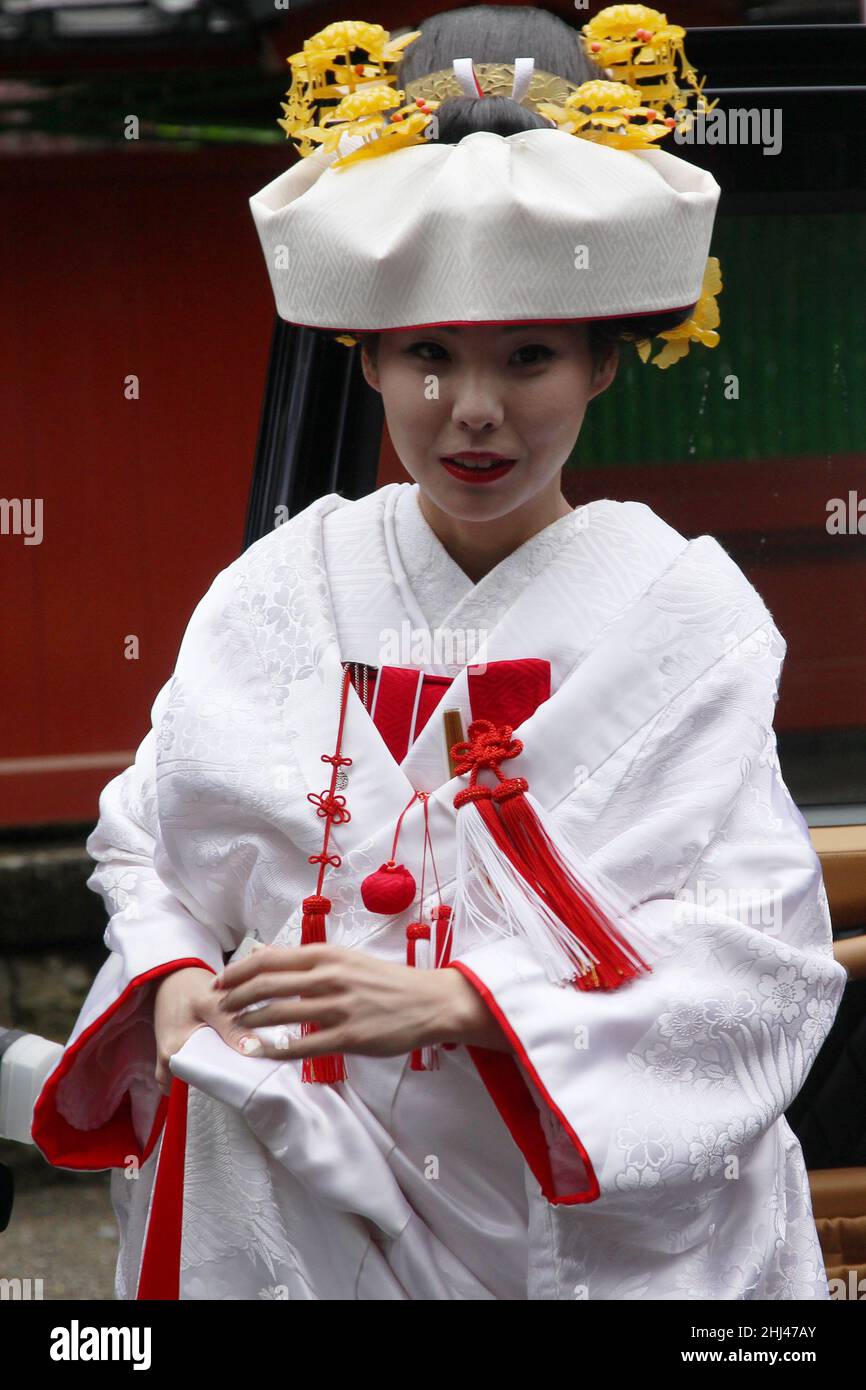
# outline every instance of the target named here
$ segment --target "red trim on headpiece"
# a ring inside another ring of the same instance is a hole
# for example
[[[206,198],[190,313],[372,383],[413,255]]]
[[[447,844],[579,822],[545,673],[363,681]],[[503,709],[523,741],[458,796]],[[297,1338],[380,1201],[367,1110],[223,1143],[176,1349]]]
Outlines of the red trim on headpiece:
[[[452,320],[374,328],[356,328],[304,323],[288,319],[282,320],[295,326],[314,328],[330,334],[346,334],[360,338],[366,335],[393,332],[412,332],[443,327],[471,327],[521,325],[564,324],[590,322],[602,322],[614,319],[648,317],[652,315],[682,312],[695,307],[698,299],[682,305],[637,311],[621,311],[605,315],[570,316],[547,318],[533,318],[486,320]]]

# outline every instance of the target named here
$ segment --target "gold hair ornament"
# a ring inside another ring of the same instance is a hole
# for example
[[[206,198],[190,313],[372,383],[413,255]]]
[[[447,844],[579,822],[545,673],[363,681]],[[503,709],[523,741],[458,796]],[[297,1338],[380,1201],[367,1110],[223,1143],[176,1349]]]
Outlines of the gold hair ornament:
[[[286,59],[292,69],[292,83],[282,107],[285,116],[277,122],[294,141],[301,156],[308,156],[319,146],[329,153],[338,149],[344,137],[361,142],[355,150],[341,154],[329,167],[336,168],[420,142],[435,108],[422,100],[403,104],[405,92],[395,89],[396,75],[388,67],[399,62],[406,47],[421,35],[419,30],[392,41],[384,27],[360,21],[339,21],[330,25],[305,41],[303,50]],[[352,63],[351,51],[365,50],[369,59],[363,63]],[[321,105],[338,99],[336,105]]]
[[[396,74],[389,70],[422,31],[413,31],[393,41],[383,26],[351,20],[334,22],[305,41],[303,50],[286,59],[292,70],[292,81],[279,124],[304,158],[320,148],[329,153],[343,150],[329,167],[334,169],[428,141],[435,130],[435,113],[444,100],[465,94],[453,69],[436,71],[396,89]],[[581,28],[585,56],[605,71],[607,77],[578,84],[535,67],[522,103],[545,117],[562,132],[624,150],[648,149],[678,125],[688,126],[694,118],[687,101],[694,96],[696,114],[705,115],[718,103],[707,104],[703,93],[704,77],[699,81],[683,50],[685,28],[668,24],[665,14],[643,5],[624,4],[607,7]],[[700,297],[689,320],[657,335],[667,341],[659,354],[650,360],[651,339],[633,340],[640,359],[663,369],[686,356],[693,341],[711,348],[718,345],[720,317],[716,297],[723,287],[719,260],[708,256]],[[471,69],[483,96],[512,95],[515,64],[474,62]],[[353,347],[360,339],[343,333],[335,341]],[[360,49],[368,54],[365,63],[352,63],[351,53]],[[685,88],[675,81],[678,65]]]

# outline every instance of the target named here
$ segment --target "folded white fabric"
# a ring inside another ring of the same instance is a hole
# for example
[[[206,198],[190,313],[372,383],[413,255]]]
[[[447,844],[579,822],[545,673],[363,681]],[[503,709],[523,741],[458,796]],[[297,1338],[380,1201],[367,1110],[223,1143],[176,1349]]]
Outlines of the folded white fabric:
[[[383,157],[331,168],[335,155],[318,151],[297,163],[249,199],[281,318],[290,322],[351,332],[425,325],[594,318],[678,309],[695,303],[700,297],[720,188],[710,173],[661,149],[621,150],[545,127],[504,136],[478,131],[453,144],[426,143],[395,150]]]
[[[259,1140],[309,1192],[328,1207],[368,1219],[387,1237],[399,1237],[412,1212],[385,1160],[373,1116],[360,1117],[362,1102],[350,1106],[343,1094],[334,1087],[302,1084],[300,1061],[246,1057],[227,1044],[213,1028],[196,1028],[170,1060],[170,1072],[175,1076],[239,1112]]]

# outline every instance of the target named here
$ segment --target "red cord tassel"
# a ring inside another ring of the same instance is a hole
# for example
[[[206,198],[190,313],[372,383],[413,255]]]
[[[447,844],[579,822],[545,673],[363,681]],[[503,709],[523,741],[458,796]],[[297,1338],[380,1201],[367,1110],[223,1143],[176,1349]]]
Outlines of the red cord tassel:
[[[407,925],[406,931],[407,951],[407,966],[418,968],[417,951],[417,941],[429,942],[431,938],[431,927],[422,921],[416,921]],[[421,1048],[412,1049],[410,1057],[410,1066],[413,1071],[425,1071],[429,1069],[424,1065]]]
[[[301,945],[327,943],[326,916],[331,908],[330,900],[319,894],[314,894],[303,900]],[[330,1083],[345,1080],[346,1074],[343,1055],[339,1053],[303,1058],[302,1081]],[[304,1021],[301,1026],[301,1036],[305,1037],[320,1030],[318,1025],[310,1021]]]
[[[433,908],[432,915],[435,925],[435,962],[438,968],[445,967],[450,962],[451,944],[451,935],[450,922],[452,911],[451,905],[440,904]],[[445,1042],[440,1045],[445,1050],[454,1050],[459,1044]]]
[[[435,936],[435,955],[434,962],[437,967],[443,967],[447,965],[450,959],[451,936],[450,931],[450,919],[452,910],[450,906],[445,904],[440,904],[433,908],[431,915],[434,921],[436,929]]]
[[[629,944],[562,859],[523,793],[529,788],[525,778],[504,779],[492,792],[492,801],[486,804],[495,818],[492,802],[496,803],[504,827],[519,857],[514,861],[539,894],[581,943],[597,957],[598,964],[574,981],[575,987],[582,989],[613,989],[650,968]]]
[[[446,965],[450,957],[450,925],[451,907],[443,903],[432,909],[431,915],[435,924],[435,931],[424,921],[411,922],[406,928],[407,950],[407,966],[418,967],[417,941],[428,942],[420,968],[439,968]],[[424,1064],[423,1049],[417,1048],[410,1053],[410,1068],[415,1071],[438,1069],[437,1050],[439,1046],[446,1050],[454,1050],[458,1044],[453,1043],[431,1044],[428,1049],[430,1066]]]
[[[525,795],[530,789],[525,777],[506,779],[498,766],[502,760],[517,756],[523,749],[523,741],[513,738],[511,725],[496,726],[489,720],[474,720],[469,728],[469,738],[451,747],[457,773],[470,772],[470,784],[454,797],[455,809],[473,802],[498,849],[507,857],[523,878],[582,946],[596,958],[597,964],[572,980],[575,987],[583,990],[615,988],[651,968],[634,949],[566,863]],[[482,767],[494,772],[499,784],[492,788],[476,782]]]

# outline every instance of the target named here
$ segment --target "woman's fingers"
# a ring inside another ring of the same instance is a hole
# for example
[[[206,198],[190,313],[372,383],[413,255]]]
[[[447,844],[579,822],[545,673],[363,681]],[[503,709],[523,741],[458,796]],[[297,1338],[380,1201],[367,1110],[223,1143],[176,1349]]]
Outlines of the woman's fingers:
[[[218,974],[214,982],[216,988],[231,988],[262,972],[283,971],[307,971],[329,959],[333,959],[335,951],[342,949],[324,944],[311,944],[299,947],[268,946],[252,952],[241,960],[233,961]]]
[[[277,997],[316,996],[334,983],[330,976],[325,977],[316,972],[278,971],[267,969],[247,980],[222,992],[214,991],[220,1007],[230,1013],[234,1013],[251,1004]]]
[[[332,1053],[346,1052],[350,1050],[347,1038],[342,1029],[332,1028],[318,1030],[305,1036],[297,1038],[288,1038],[282,1046],[276,1045],[260,1040],[261,1051],[259,1055],[274,1059],[287,1059],[322,1056]]]
[[[232,1015],[236,1024],[245,1028],[282,1024],[310,1022],[332,1024],[337,1021],[333,1003],[329,1004],[323,1000],[307,1001],[294,999],[285,1001],[277,1001],[247,1012]]]
[[[244,1039],[250,1039],[250,1023],[240,1024],[233,1016],[219,1005],[211,1005],[205,1012],[204,1023],[213,1028],[228,1045],[240,1051],[250,1050],[243,1046]]]

